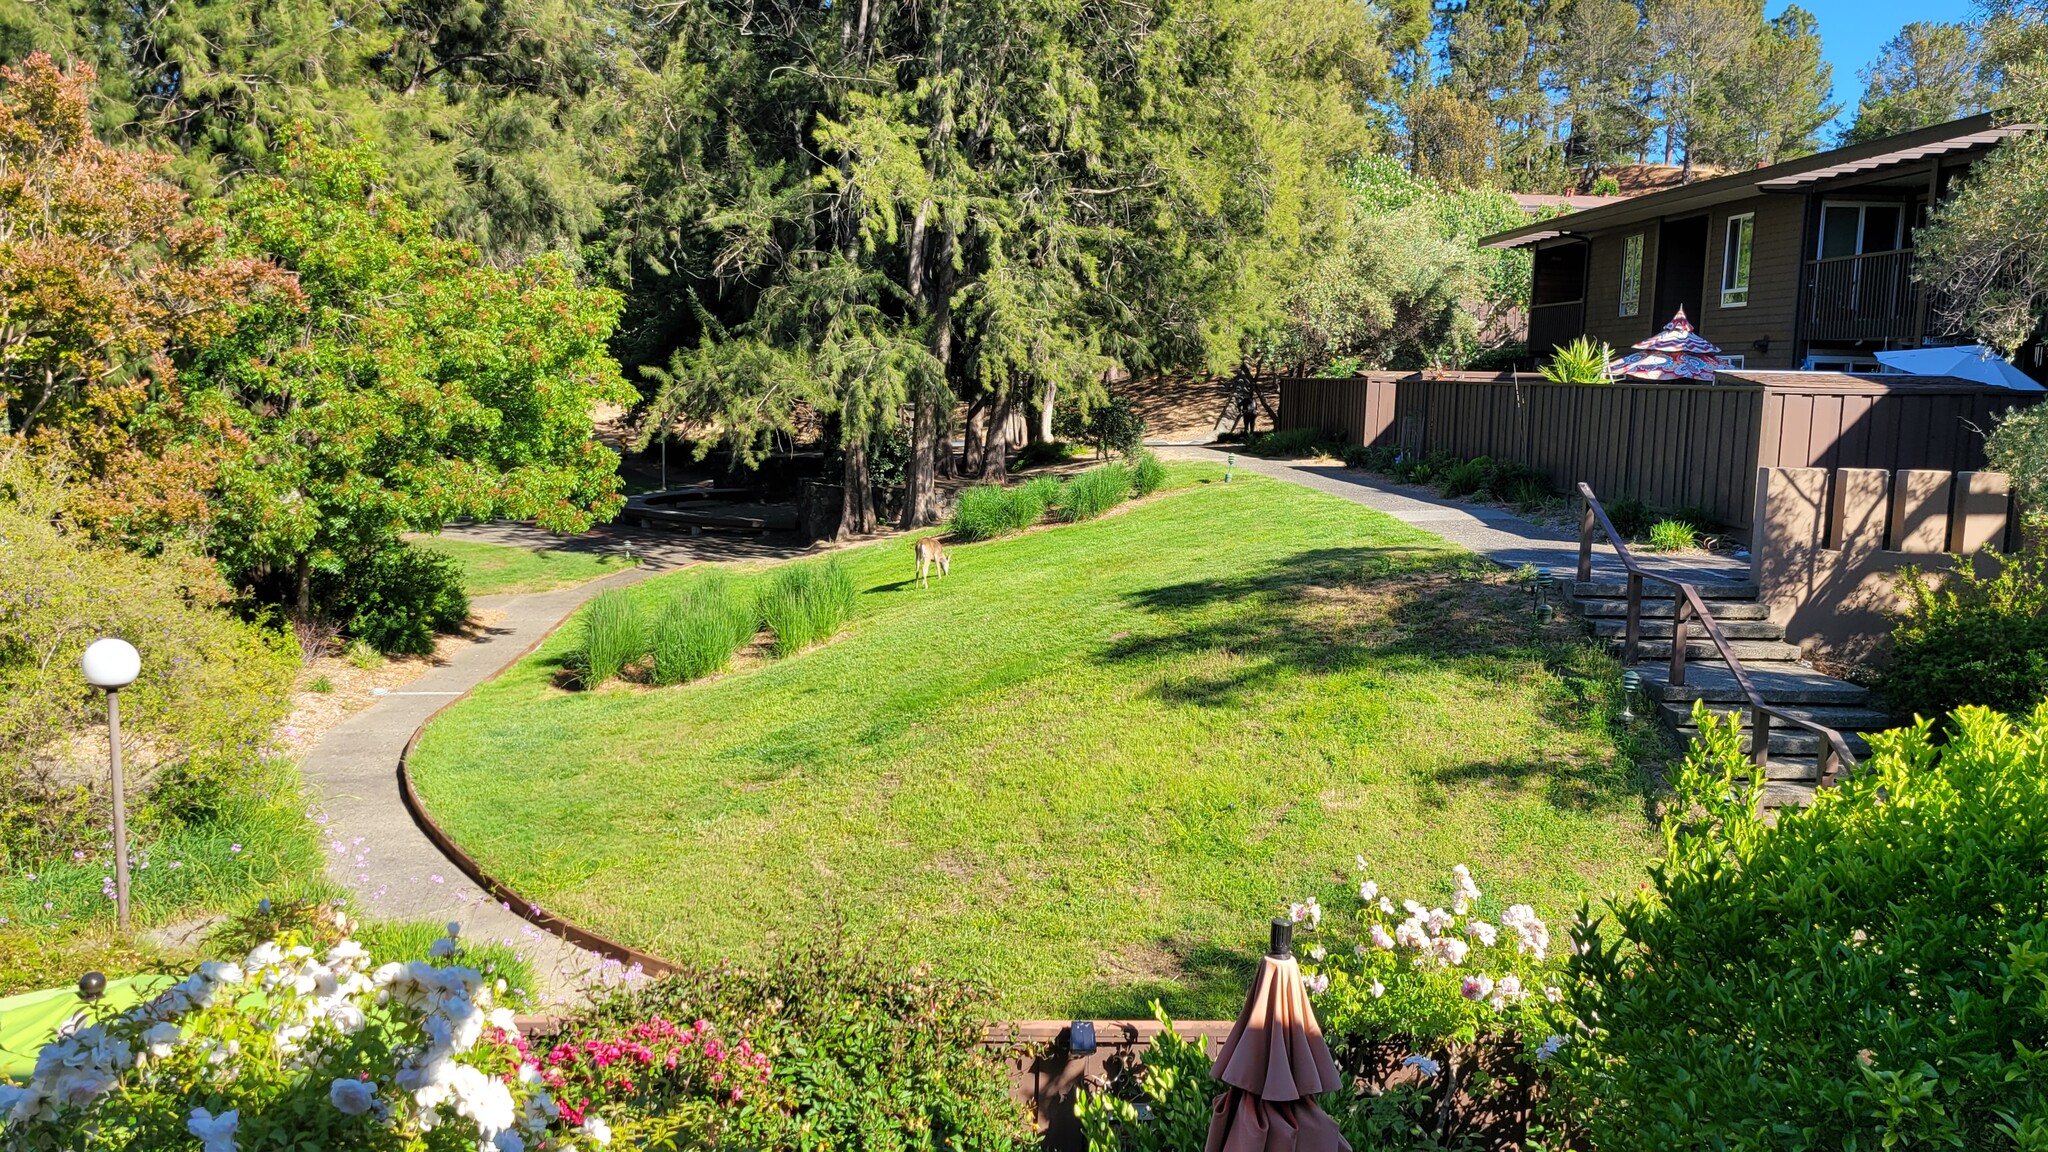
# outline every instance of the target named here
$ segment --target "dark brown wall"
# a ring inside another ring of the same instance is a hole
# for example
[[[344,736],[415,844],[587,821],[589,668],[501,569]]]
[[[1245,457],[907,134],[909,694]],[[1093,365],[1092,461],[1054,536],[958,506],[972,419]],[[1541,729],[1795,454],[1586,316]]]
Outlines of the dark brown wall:
[[[1692,318],[1699,333],[1719,346],[1724,353],[1743,356],[1745,368],[1794,368],[1794,328],[1799,280],[1802,273],[1801,239],[1804,217],[1804,198],[1789,196],[1761,196],[1715,208],[1710,217],[1703,314]],[[1748,305],[1723,308],[1720,289],[1729,217],[1752,212],[1755,218]],[[1769,352],[1759,352],[1752,344],[1768,336]]]
[[[1405,373],[1371,373],[1361,377],[1285,380],[1280,383],[1280,412],[1275,427],[1280,430],[1309,429],[1337,434],[1344,444],[1374,446],[1394,443],[1396,383]]]
[[[1619,317],[1620,277],[1625,238],[1638,230],[1627,228],[1595,236],[1592,241],[1585,333],[1591,338],[1602,341],[1621,353],[1648,336],[1669,317],[1653,321],[1658,230],[1654,221],[1640,226],[1644,239],[1643,277],[1637,314],[1629,317]]]

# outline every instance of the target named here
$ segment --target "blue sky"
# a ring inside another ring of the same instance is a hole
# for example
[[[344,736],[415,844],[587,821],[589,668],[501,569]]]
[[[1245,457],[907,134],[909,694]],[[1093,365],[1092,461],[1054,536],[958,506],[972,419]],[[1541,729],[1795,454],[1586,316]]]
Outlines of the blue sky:
[[[1800,0],[1801,5],[1817,17],[1825,57],[1833,66],[1834,100],[1844,105],[1843,122],[1851,116],[1863,88],[1857,72],[1875,58],[1882,45],[1905,24],[1914,21],[1947,22],[1967,19],[1975,13],[1971,0]],[[1772,0],[1767,5],[1768,15],[1775,16],[1788,5],[1784,0]]]

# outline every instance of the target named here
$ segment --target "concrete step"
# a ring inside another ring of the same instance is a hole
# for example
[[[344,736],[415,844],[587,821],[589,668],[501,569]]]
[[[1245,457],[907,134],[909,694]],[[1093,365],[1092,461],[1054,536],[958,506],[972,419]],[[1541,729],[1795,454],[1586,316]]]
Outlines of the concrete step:
[[[1760,593],[1758,585],[1751,583],[1732,583],[1724,584],[1704,583],[1695,585],[1703,600],[1756,600]],[[1628,586],[1625,580],[1607,581],[1573,582],[1570,586],[1572,596],[1577,599],[1614,598],[1626,599]],[[1655,580],[1644,580],[1645,596],[1671,597],[1674,591],[1671,587]]]
[[[1806,667],[1780,664],[1746,668],[1752,683],[1767,702],[1775,705],[1864,706],[1871,697],[1868,689]],[[1728,670],[1720,661],[1688,663],[1685,685],[1668,684],[1668,663],[1645,660],[1634,667],[1643,680],[1644,693],[1656,702],[1688,702],[1697,699],[1713,703],[1746,703],[1746,698]]]
[[[1870,707],[1831,705],[1782,705],[1766,700],[1787,713],[1846,733],[1888,730],[1898,725],[1888,713]],[[1689,727],[1691,723],[1691,702],[1669,702],[1660,705],[1663,715],[1673,727]],[[1741,723],[1747,723],[1750,709],[1736,704],[1709,702],[1708,711],[1719,717],[1734,717]],[[1774,718],[1774,726],[1783,723]]]
[[[1786,808],[1804,808],[1812,805],[1818,790],[1817,782],[1811,780],[1801,781],[1784,781],[1772,780],[1767,782],[1758,806],[1767,811]]]
[[[1716,618],[1723,636],[1731,640],[1784,640],[1784,627],[1768,620],[1723,620]],[[1674,634],[1674,623],[1668,617],[1664,619],[1644,619],[1639,621],[1641,637],[1669,640]],[[1593,634],[1597,637],[1610,639],[1625,636],[1626,619],[1598,619],[1591,622]],[[1687,623],[1689,638],[1704,641],[1706,632],[1697,620],[1689,619]]]
[[[1771,616],[1768,605],[1753,601],[1714,601],[1708,609],[1719,622],[1766,620]],[[1627,602],[1625,598],[1617,599],[1589,599],[1575,602],[1576,612],[1589,619],[1626,618]],[[1645,620],[1659,618],[1668,619],[1672,617],[1675,601],[1669,598],[1654,599],[1646,597],[1642,603],[1642,616]]]
[[[1731,639],[1729,646],[1735,657],[1747,666],[1764,663],[1796,663],[1803,655],[1798,646],[1780,641]],[[1638,661],[1669,660],[1673,643],[1671,639],[1645,639],[1636,646]],[[1688,660],[1720,662],[1719,651],[1710,639],[1695,637],[1687,643]],[[1608,652],[1618,657],[1623,656],[1623,642],[1618,639],[1609,639]]]
[[[1782,755],[1817,759],[1823,742],[1820,736],[1807,730],[1775,723],[1770,734],[1770,747],[1773,757]],[[1860,733],[1843,731],[1844,741],[1853,757],[1860,761],[1868,755],[1869,745]],[[1682,743],[1689,746],[1697,735],[1697,730],[1689,725],[1674,725],[1673,730]],[[1741,748],[1746,755],[1753,747],[1753,742],[1746,728],[1742,731]]]

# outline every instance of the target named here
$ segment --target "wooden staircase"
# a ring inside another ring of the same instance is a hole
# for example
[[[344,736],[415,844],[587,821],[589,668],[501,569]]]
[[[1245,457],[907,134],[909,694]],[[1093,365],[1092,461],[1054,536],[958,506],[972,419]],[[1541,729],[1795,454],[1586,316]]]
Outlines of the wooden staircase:
[[[1689,582],[1642,566],[1635,560],[1588,485],[1578,485],[1586,504],[1581,526],[1578,580],[1570,585],[1569,602],[1593,633],[1640,675],[1645,702],[1680,739],[1688,742],[1698,734],[1691,715],[1696,700],[1717,714],[1738,716],[1743,748],[1766,781],[1760,802],[1766,807],[1803,805],[1870,751],[1863,734],[1894,726],[1888,715],[1872,706],[1867,689],[1805,666],[1799,646],[1787,642],[1782,626],[1772,622],[1754,584]],[[1605,533],[1628,575],[1622,580],[1591,580],[1594,534]],[[1685,637],[1682,655],[1673,651],[1680,626]]]
[[[1850,753],[1860,760],[1869,753],[1863,734],[1896,726],[1887,714],[1871,706],[1869,689],[1803,666],[1798,646],[1786,642],[1783,627],[1770,621],[1768,607],[1757,600],[1755,585],[1694,585],[1763,701],[1785,713],[1840,732]],[[1631,665],[1641,676],[1644,696],[1666,726],[1687,744],[1697,734],[1692,719],[1693,701],[1704,701],[1716,715],[1733,715],[1747,727],[1748,699],[1711,640],[1703,636],[1696,622],[1689,629],[1685,684],[1670,683],[1669,664],[1676,600],[1665,587],[1646,587],[1642,601],[1637,661]],[[1764,804],[1768,807],[1810,803],[1819,782],[1822,737],[1806,729],[1787,725],[1770,731]],[[1617,658],[1624,656],[1627,583],[1585,581],[1570,585],[1570,606]],[[1753,742],[1745,730],[1743,750],[1753,752]]]

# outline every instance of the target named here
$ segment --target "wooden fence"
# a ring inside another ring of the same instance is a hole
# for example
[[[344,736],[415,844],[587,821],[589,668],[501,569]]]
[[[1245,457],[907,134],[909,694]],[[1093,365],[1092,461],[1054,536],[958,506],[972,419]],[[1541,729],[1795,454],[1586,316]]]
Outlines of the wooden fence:
[[[1583,481],[1616,498],[1633,497],[1661,510],[1688,509],[1734,529],[1750,527],[1758,468],[1864,468],[1975,471],[1984,468],[1983,433],[2006,408],[2036,401],[2037,396],[1988,386],[1915,377],[1887,381],[1829,373],[1724,373],[1717,385],[1633,381],[1603,385],[1561,385],[1527,374],[1386,374],[1346,380],[1300,380],[1283,384],[1280,428],[1315,427],[1342,433],[1348,443],[1398,446],[1406,452],[1517,462],[1543,471],[1559,492]]]

